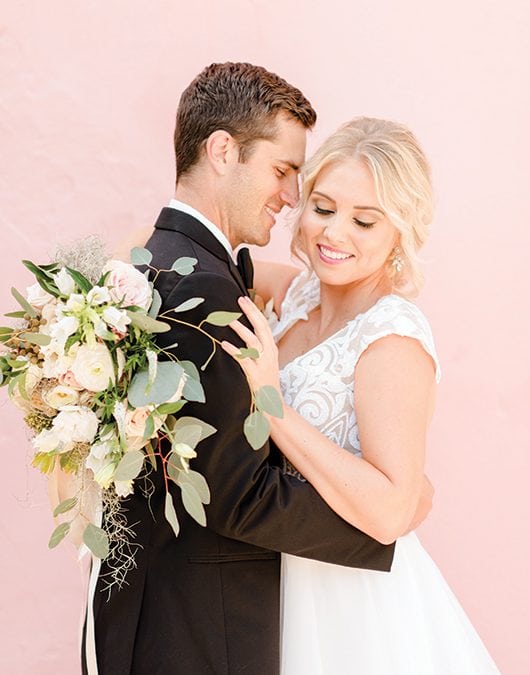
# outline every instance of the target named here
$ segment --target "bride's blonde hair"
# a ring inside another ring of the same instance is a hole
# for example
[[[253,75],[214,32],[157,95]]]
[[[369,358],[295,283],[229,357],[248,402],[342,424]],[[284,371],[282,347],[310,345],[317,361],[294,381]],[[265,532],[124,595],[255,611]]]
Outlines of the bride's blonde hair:
[[[392,121],[374,118],[358,117],[345,124],[329,137],[305,164],[301,173],[302,182],[301,199],[296,211],[291,249],[294,255],[303,259],[303,251],[300,244],[300,216],[307,203],[319,173],[327,166],[346,160],[357,159],[362,160],[373,176],[377,196],[381,207],[399,233],[399,244],[402,266],[392,264],[395,252],[391,253],[386,266],[386,270],[394,288],[401,290],[408,295],[415,295],[421,288],[423,281],[418,252],[427,237],[433,214],[433,194],[429,164],[414,135],[404,126]]]

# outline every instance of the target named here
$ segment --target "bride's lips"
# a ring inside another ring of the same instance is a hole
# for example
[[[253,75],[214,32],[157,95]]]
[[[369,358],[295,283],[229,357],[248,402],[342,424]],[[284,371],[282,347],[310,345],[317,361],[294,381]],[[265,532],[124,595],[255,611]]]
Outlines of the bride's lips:
[[[333,264],[335,265],[340,264],[355,257],[353,254],[342,251],[329,247],[322,245],[317,245],[317,249],[321,260],[328,264]]]

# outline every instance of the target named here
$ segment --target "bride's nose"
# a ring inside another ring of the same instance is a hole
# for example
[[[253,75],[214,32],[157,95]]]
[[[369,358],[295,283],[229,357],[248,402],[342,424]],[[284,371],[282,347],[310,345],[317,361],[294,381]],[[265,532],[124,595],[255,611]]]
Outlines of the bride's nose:
[[[324,231],[324,236],[328,239],[330,243],[341,243],[347,240],[347,223],[335,214],[334,217],[328,219]]]

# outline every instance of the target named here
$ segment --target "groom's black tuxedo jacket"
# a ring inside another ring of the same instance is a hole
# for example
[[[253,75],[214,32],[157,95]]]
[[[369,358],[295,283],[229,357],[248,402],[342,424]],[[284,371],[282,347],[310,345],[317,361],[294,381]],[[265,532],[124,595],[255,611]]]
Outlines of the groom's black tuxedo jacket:
[[[201,376],[206,395],[206,404],[186,404],[183,414],[196,416],[214,426],[218,432],[198,445],[192,467],[205,475],[211,490],[211,504],[206,507],[207,527],[200,527],[180,506],[180,489],[173,489],[181,530],[177,539],[164,517],[165,489],[159,471],[149,476],[156,488],[149,502],[138,490],[127,501],[127,517],[137,534],[137,568],[129,572],[126,586],[108,595],[102,592],[101,575],[107,570],[103,564],[94,604],[99,675],[236,675],[276,675],[279,671],[280,551],[342,565],[389,571],[394,547],[381,545],[343,521],[321,499],[310,484],[282,472],[279,451],[269,442],[259,451],[253,451],[243,436],[243,420],[249,412],[250,398],[247,382],[237,363],[220,348]],[[198,259],[194,273],[181,277],[175,273],[161,273],[155,283],[163,299],[162,312],[192,297],[206,298],[204,303],[180,317],[196,324],[213,310],[239,311],[236,298],[247,292],[233,261],[218,240],[195,218],[171,208],[163,208],[147,246],[153,255],[152,266],[168,270],[177,257],[188,256]],[[191,359],[200,367],[211,352],[211,342],[195,331],[177,326],[159,338],[162,345],[179,344],[174,350],[180,359]],[[217,328],[214,335],[236,341],[236,335],[228,328]]]

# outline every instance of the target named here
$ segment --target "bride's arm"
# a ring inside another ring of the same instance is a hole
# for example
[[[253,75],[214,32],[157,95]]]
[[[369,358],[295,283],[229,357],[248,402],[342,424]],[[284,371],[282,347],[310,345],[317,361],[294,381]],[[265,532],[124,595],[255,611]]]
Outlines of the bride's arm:
[[[373,343],[360,358],[355,373],[355,407],[363,458],[358,457],[336,445],[288,406],[284,405],[284,419],[269,417],[273,439],[288,458],[341,517],[383,543],[392,542],[406,530],[415,512],[422,486],[426,430],[433,405],[435,376],[433,361],[416,340],[391,335]],[[247,312],[256,330],[256,336],[240,325],[235,325],[236,331],[250,346],[265,349],[258,360],[244,359],[241,363],[254,389],[267,384],[278,387],[277,351],[266,326],[252,306]],[[237,351],[226,348],[232,355]]]

